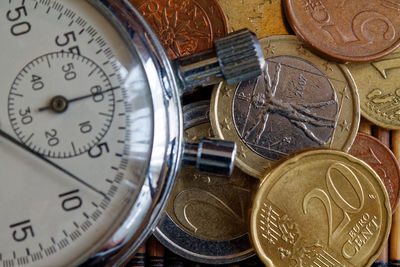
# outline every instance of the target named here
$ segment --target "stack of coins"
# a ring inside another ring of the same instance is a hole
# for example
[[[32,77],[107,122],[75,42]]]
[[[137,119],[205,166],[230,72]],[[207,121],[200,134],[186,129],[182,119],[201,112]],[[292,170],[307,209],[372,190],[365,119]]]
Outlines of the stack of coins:
[[[214,39],[234,30],[249,28],[259,37],[266,62],[262,75],[256,79],[234,85],[220,84],[213,89],[199,90],[183,98],[184,108],[185,140],[191,142],[198,141],[198,136],[208,136],[233,141],[237,143],[236,169],[231,178],[219,177],[197,172],[192,168],[183,168],[170,197],[163,217],[149,242],[127,266],[197,266],[208,264],[226,264],[230,266],[372,266],[400,266],[400,211],[397,207],[400,197],[400,88],[398,84],[400,64],[400,0],[133,0],[129,0],[147,20],[159,37],[171,59],[211,49]]]

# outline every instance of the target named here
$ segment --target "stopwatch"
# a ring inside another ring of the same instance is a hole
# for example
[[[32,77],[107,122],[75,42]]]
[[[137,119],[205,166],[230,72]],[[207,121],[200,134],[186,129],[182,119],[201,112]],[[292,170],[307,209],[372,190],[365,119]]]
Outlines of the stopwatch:
[[[194,86],[211,84],[226,78],[232,83],[259,75],[263,64],[261,51],[254,36],[244,31],[214,41],[218,49],[203,52],[199,55],[170,61],[156,37],[146,23],[129,3],[123,0],[114,1],[100,0],[10,0],[0,2],[0,60],[1,64],[0,117],[0,213],[0,265],[5,267],[20,266],[68,266],[121,265],[145,240],[157,223],[182,161],[206,170],[215,167],[231,166],[229,152],[234,152],[234,147],[214,140],[204,140],[199,144],[183,144],[180,96]],[[210,153],[214,147],[219,153]]]

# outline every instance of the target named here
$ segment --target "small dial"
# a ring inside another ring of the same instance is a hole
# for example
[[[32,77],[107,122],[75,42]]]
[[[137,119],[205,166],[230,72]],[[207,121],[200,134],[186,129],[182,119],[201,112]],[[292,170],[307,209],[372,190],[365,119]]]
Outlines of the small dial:
[[[67,158],[79,155],[87,151],[101,140],[107,132],[111,124],[114,114],[115,102],[114,91],[120,87],[113,87],[108,77],[101,67],[87,57],[62,51],[47,54],[39,57],[30,62],[19,72],[10,89],[8,100],[8,111],[10,122],[14,131],[20,140],[33,151],[51,158]]]

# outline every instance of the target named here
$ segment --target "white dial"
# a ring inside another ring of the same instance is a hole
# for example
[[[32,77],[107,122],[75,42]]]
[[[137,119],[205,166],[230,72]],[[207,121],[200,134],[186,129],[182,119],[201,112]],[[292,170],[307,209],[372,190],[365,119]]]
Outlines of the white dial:
[[[141,60],[129,42],[132,32],[125,33],[112,18],[112,14],[103,5],[106,1],[62,0],[9,0],[0,2],[0,79],[2,87],[0,91],[0,214],[0,266],[68,266],[77,265],[103,246],[123,222],[137,198],[148,171],[153,141],[153,99]],[[111,248],[116,244],[107,243]],[[117,243],[123,240],[113,240]]]
[[[39,57],[30,62],[19,72],[10,90],[8,101],[9,118],[14,131],[21,141],[32,150],[49,157],[62,158],[80,155],[99,143],[107,132],[113,120],[115,102],[114,91],[120,89],[120,86],[113,87],[110,80],[100,66],[87,57],[61,51],[48,54]]]

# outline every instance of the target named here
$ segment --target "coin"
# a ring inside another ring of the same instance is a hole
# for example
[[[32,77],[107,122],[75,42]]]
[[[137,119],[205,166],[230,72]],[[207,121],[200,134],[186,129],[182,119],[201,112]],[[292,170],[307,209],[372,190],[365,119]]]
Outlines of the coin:
[[[266,60],[264,74],[258,78],[232,86],[222,83],[213,91],[211,107],[211,121],[214,133],[219,138],[236,142],[238,147],[236,165],[248,174],[257,177],[261,177],[265,171],[271,167],[275,161],[300,149],[323,146],[348,151],[356,135],[360,119],[357,89],[350,74],[345,66],[329,62],[309,52],[294,36],[283,35],[264,38],[260,40]]]
[[[370,165],[380,177],[384,184],[388,193],[393,213],[398,205],[400,194],[400,169],[398,161],[392,152],[379,140],[367,134],[359,133],[357,136],[349,153]]]
[[[361,0],[284,0],[284,5],[288,20],[290,24],[298,36],[310,46],[330,58],[341,61],[360,62],[370,61],[384,56],[395,50],[400,44],[400,2],[392,0],[369,1]]]
[[[160,39],[170,58],[175,59],[179,57],[190,55],[207,49],[212,48],[214,39],[228,33],[228,27],[225,15],[223,11],[216,0],[129,0],[147,20]]]
[[[248,230],[249,218],[249,212],[252,196],[258,184],[258,180],[248,176],[236,168],[230,178],[212,176],[196,172],[194,168],[183,167],[167,203],[166,212],[156,230],[155,235],[164,245],[178,255],[197,262],[220,264],[236,262],[253,256],[255,253],[250,241]],[[184,106],[185,136],[186,142],[197,142],[199,137],[206,136],[213,137],[209,120],[209,101],[202,101]]]
[[[348,67],[355,80],[356,83],[359,90],[361,112],[362,116],[366,118],[375,124],[384,128],[400,130],[400,89],[399,85],[400,81],[400,48],[398,50],[382,59],[368,63],[360,64],[349,64]]]
[[[283,15],[282,4],[280,0],[218,0],[225,13],[232,31],[239,30],[243,28],[247,28],[254,32],[259,38],[272,35],[285,34],[289,34],[290,28],[286,26],[286,21]]]
[[[374,171],[364,162],[346,153],[332,150],[313,150],[294,155],[275,168],[263,182],[256,194],[252,210],[251,221],[251,235],[257,254],[267,266],[370,266],[379,255],[384,246],[389,234],[391,221],[391,209],[387,193],[382,182]]]

